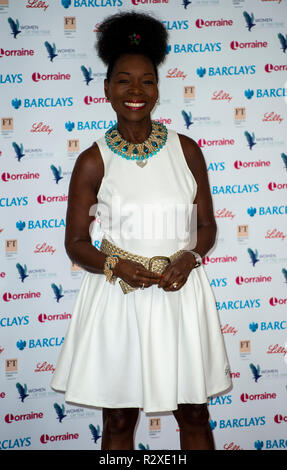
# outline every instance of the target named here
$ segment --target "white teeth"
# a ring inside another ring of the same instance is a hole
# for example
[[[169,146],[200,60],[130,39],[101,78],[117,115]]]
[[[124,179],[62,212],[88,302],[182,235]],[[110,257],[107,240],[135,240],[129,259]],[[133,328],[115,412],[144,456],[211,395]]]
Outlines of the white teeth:
[[[146,104],[144,103],[137,103],[125,102],[124,104],[130,107],[132,107],[139,108],[144,106]]]

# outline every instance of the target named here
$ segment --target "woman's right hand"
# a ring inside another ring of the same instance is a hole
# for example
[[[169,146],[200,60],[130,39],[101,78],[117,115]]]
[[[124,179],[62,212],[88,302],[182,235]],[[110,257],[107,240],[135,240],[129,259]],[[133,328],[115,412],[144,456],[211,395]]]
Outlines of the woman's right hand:
[[[149,287],[154,284],[158,284],[161,278],[161,274],[147,270],[141,263],[121,258],[119,262],[115,266],[113,272],[115,276],[120,278],[131,286],[137,288],[143,287]]]

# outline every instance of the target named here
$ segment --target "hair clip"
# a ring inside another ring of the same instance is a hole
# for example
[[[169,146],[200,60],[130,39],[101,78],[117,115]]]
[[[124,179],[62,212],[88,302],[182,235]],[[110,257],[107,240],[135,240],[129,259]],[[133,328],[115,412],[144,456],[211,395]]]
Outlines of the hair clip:
[[[133,34],[129,36],[130,41],[130,45],[139,45],[141,38],[142,37],[138,34],[134,33]]]

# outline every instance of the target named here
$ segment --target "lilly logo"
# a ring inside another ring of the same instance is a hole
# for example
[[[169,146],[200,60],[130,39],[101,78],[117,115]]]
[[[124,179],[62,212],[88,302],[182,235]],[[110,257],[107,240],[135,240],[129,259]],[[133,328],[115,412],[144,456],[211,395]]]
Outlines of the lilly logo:
[[[253,13],[249,14],[248,12],[244,11],[243,14],[246,23],[246,27],[248,28],[248,31],[251,31],[252,27],[253,27],[257,24],[254,23],[254,15]]]
[[[54,42],[52,46],[48,41],[44,41],[46,42],[44,44],[48,53],[48,56],[51,62],[53,62],[53,59],[59,54],[56,54],[56,46]]]
[[[16,227],[19,231],[23,231],[24,227],[25,229],[26,223],[23,221],[19,221],[17,222],[16,223]]]
[[[16,109],[19,109],[22,103],[20,99],[14,98],[11,102],[12,106]]]
[[[254,267],[256,263],[259,262],[258,256],[258,252],[257,248],[254,252],[251,248],[247,248],[249,249],[247,250],[249,255],[251,259],[252,264]]]
[[[82,65],[81,67],[81,71],[82,71],[84,78],[84,80],[88,86],[89,84],[89,82],[93,79],[91,75],[92,75],[92,68],[91,70],[90,66],[88,70],[85,66]]]
[[[21,351],[24,350],[27,344],[26,341],[22,340],[19,340],[16,344],[17,348]]]
[[[252,332],[256,332],[258,328],[258,323],[253,323],[255,322],[249,324],[249,328]]]
[[[18,272],[20,276],[21,282],[24,282],[25,278],[29,276],[27,273],[27,266],[25,263],[24,267],[19,263],[16,264],[16,265]]]
[[[244,134],[247,140],[248,144],[250,150],[252,150],[252,148],[255,144],[256,146],[255,140],[255,136],[254,131],[251,135],[249,132],[245,131]]]
[[[206,75],[206,69],[202,67],[198,68],[196,71],[197,74],[200,78],[204,77],[205,73]]]
[[[57,416],[57,418],[59,421],[60,424],[62,421],[67,415],[65,415],[65,407],[63,403],[62,407],[56,403],[54,403],[54,408],[56,412]]]
[[[247,90],[245,90],[244,94],[247,99],[251,99],[253,96],[254,95],[254,91],[249,89]]]
[[[17,38],[17,35],[22,32],[21,31],[19,28],[19,22],[18,18],[15,22],[10,16],[8,19],[8,22],[12,31],[11,35],[12,34],[14,38]]]
[[[251,217],[255,217],[253,216],[255,215],[257,210],[255,209],[257,208],[251,207],[247,209],[248,216],[249,214]]]
[[[65,123],[65,127],[67,131],[68,129],[68,132],[70,132],[74,129],[75,125],[75,123],[70,121],[69,121]]]
[[[16,386],[17,389],[22,403],[24,402],[25,398],[29,396],[29,394],[27,394],[27,386],[25,383],[23,387],[20,383],[17,383]]]
[[[16,155],[16,157],[18,161],[19,162],[24,155],[25,157],[25,154],[23,152],[24,149],[23,144],[18,145],[16,142],[13,142],[12,145],[15,151]]]

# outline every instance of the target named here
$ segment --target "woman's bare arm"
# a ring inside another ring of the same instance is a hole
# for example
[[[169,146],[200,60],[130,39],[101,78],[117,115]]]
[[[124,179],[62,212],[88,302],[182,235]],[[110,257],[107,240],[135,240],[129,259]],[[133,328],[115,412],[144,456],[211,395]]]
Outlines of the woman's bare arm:
[[[179,134],[181,145],[189,168],[195,178],[197,185],[197,193],[194,202],[197,206],[197,240],[193,250],[203,256],[211,249],[215,242],[217,230],[217,227],[214,215],[213,206],[208,177],[206,163],[200,148],[194,140],[184,135]]]

